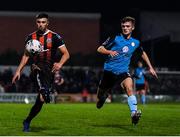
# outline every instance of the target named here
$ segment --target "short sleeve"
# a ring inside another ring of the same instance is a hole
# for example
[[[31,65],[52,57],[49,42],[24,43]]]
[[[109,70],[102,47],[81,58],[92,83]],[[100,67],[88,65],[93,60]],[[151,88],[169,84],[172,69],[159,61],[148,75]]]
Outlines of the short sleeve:
[[[31,36],[29,34],[25,39],[25,45],[31,38]]]
[[[143,51],[143,47],[140,45],[136,50],[137,54],[142,55],[144,50]]]
[[[55,43],[56,47],[59,47],[65,44],[65,43],[63,39],[60,35],[56,34],[55,33],[54,40],[54,45]]]
[[[114,44],[115,36],[111,36],[113,37],[108,37],[102,44],[105,48],[110,49]]]

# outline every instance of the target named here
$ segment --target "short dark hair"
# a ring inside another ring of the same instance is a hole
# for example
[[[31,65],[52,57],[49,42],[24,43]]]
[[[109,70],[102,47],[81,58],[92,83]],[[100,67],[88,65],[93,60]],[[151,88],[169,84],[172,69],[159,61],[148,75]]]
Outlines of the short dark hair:
[[[48,20],[49,16],[47,13],[41,13],[36,15],[36,19],[43,18],[47,18]]]
[[[124,17],[121,21],[121,23],[123,23],[131,21],[134,26],[135,26],[135,18],[134,18],[130,16],[128,16]]]

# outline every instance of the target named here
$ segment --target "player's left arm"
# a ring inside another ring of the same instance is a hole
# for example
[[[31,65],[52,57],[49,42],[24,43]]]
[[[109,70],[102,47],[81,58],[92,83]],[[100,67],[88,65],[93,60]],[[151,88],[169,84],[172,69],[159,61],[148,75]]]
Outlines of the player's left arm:
[[[148,56],[147,55],[145,51],[142,51],[142,55],[141,56],[142,58],[146,63],[149,68],[150,73],[157,78],[159,77],[157,75],[156,72],[151,64],[151,63]]]
[[[62,45],[58,47],[58,48],[62,54],[62,56],[59,62],[55,62],[52,69],[52,72],[56,71],[61,69],[64,64],[70,57],[70,55],[65,45],[65,44]]]

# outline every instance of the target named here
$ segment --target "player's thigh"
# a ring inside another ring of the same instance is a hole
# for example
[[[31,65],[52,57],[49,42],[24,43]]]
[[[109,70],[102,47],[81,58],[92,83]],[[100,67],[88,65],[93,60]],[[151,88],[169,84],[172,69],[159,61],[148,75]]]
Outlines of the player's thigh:
[[[111,89],[114,85],[116,82],[115,76],[112,72],[106,71],[104,71],[103,76],[99,84],[99,88],[104,89]]]

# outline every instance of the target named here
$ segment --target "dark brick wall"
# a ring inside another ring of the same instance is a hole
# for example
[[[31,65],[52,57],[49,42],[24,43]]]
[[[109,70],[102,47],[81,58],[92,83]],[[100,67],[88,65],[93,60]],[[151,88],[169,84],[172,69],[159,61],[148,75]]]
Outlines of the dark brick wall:
[[[54,16],[50,17],[50,21],[49,28],[53,31],[54,31],[58,33],[63,37],[67,47],[72,54],[75,53],[82,53],[87,54],[95,51],[98,45],[99,45],[100,25],[100,20],[99,18],[95,18],[73,17],[61,17]],[[2,53],[9,49],[15,49],[19,52],[22,52],[24,48],[24,41],[27,35],[32,32],[36,30],[36,27],[35,20],[34,16],[26,16],[23,14],[24,16],[16,16],[11,13],[12,15],[4,16],[6,15],[0,15],[0,44],[1,42],[0,49],[0,53]]]

